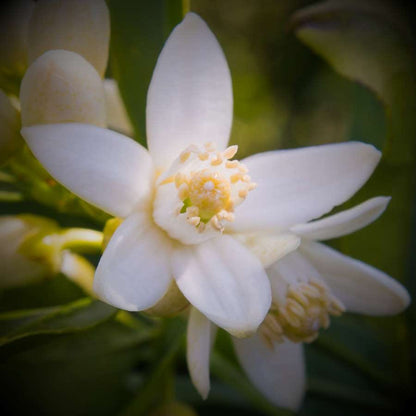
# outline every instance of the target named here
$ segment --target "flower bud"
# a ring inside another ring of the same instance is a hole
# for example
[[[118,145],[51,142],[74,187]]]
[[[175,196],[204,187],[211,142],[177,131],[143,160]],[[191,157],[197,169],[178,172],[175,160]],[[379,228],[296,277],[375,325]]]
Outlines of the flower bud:
[[[36,250],[32,250],[41,240],[43,236],[58,229],[57,224],[53,221],[44,219],[36,216],[27,215],[25,216],[6,216],[0,217],[0,288],[14,287],[21,286],[38,281],[52,274],[54,268],[53,261],[45,255],[39,255],[39,252],[35,254]]]
[[[110,31],[109,11],[104,0],[41,0],[37,2],[29,27],[28,54],[30,63],[47,51],[55,49],[62,49],[75,52],[81,55],[94,66],[102,78],[107,65]]]
[[[102,81],[93,67],[81,56],[73,52],[61,50],[56,50],[47,52],[38,58],[28,69],[22,81],[20,94],[22,125],[27,126],[39,124],[46,124],[74,122],[93,124],[102,127],[106,126],[106,115],[104,90]]]
[[[0,89],[0,164],[6,161],[19,147],[23,142],[19,134],[20,128],[20,120],[18,112],[11,102],[7,95]]]
[[[0,43],[0,73],[7,76],[22,76],[27,66],[27,36],[29,21],[36,3],[32,0],[15,0],[7,2],[6,8],[3,8],[0,17],[0,28],[2,41]]]

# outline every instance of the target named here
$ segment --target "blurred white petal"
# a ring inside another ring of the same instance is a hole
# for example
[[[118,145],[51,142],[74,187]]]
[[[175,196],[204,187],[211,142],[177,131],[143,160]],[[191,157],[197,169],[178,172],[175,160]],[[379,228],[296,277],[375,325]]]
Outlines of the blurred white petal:
[[[191,308],[188,321],[187,334],[187,363],[192,382],[204,400],[208,395],[210,387],[210,381],[209,370],[211,346],[215,334],[213,330],[212,325],[208,319],[195,308]]]
[[[303,347],[302,343],[294,343],[290,342],[267,344],[258,333],[250,338],[240,339],[233,338],[234,345],[237,356],[243,368],[252,382],[267,399],[277,406],[281,407],[285,407],[295,411],[300,408],[305,392],[305,369]]]
[[[300,248],[301,252],[314,266],[331,289],[333,293],[346,307],[348,311],[372,315],[393,315],[399,313],[407,307],[410,302],[410,297],[406,289],[399,283],[383,272],[362,262],[344,255],[320,243],[309,242],[302,243]]]
[[[42,55],[29,67],[22,81],[20,92],[22,126],[59,123],[76,122],[92,124],[103,127],[106,125],[106,117],[105,98],[103,84],[101,79],[93,67],[81,56],[72,52],[61,50],[53,50]]]

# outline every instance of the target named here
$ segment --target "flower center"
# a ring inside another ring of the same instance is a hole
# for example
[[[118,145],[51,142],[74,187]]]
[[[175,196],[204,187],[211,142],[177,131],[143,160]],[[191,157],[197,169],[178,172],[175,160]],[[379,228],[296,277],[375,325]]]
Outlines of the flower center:
[[[178,159],[160,183],[160,187],[174,182],[181,205],[177,212],[178,216],[184,215],[187,222],[201,233],[208,229],[219,231],[224,231],[224,221],[234,221],[234,208],[245,200],[247,193],[256,187],[247,174],[248,170],[243,164],[236,160],[231,160],[237,152],[238,146],[231,146],[222,152],[217,151],[213,143],[206,143],[202,149],[195,146],[191,146],[181,153]]]
[[[198,209],[199,217],[202,222],[207,223],[213,216],[226,209],[230,200],[231,188],[229,181],[217,172],[211,172],[207,169],[204,169],[193,174],[188,185],[188,203]]]
[[[286,338],[293,342],[304,342],[309,343],[315,340],[319,334],[320,328],[328,329],[330,322],[330,315],[339,316],[345,311],[345,307],[331,292],[329,288],[322,282],[316,279],[312,279],[305,283],[301,283],[294,285],[289,285],[286,297],[286,301],[284,305],[273,305],[269,313],[265,319],[261,327],[261,332],[264,338],[270,343],[274,340],[281,342]]]

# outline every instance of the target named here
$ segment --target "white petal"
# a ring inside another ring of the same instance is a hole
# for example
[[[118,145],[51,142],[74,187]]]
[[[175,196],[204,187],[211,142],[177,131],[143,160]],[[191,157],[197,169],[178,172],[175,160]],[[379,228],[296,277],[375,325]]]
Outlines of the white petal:
[[[383,213],[391,199],[390,197],[375,197],[364,202],[352,208],[316,221],[311,222],[304,224],[300,224],[292,227],[291,231],[301,236],[310,240],[325,240],[335,238],[346,235],[365,227],[373,222]]]
[[[297,250],[288,254],[283,258],[276,262],[267,269],[267,273],[270,280],[273,301],[278,304],[286,304],[286,296],[288,285],[295,285],[302,282],[307,282],[312,278],[320,280],[320,274],[306,258]]]
[[[104,210],[114,216],[125,217],[131,213],[133,208],[140,204],[144,204],[148,199],[153,178],[153,168],[151,159],[146,149],[127,137],[112,131],[85,124],[70,123],[64,124],[41,125],[23,128],[21,133],[35,155],[54,178],[86,201]]]
[[[223,52],[215,37],[202,19],[194,13],[188,13],[182,23],[175,28],[166,43],[160,55],[149,87],[146,111],[148,147],[158,167],[167,167],[179,153],[192,144],[216,143],[220,151],[224,149],[228,142],[232,120],[232,87],[230,73]]]
[[[212,321],[236,336],[243,336],[253,332],[263,320],[270,306],[271,301],[270,286],[267,276],[259,260],[254,257],[248,250],[227,234],[195,246],[185,246],[179,247],[174,251],[172,264],[174,276],[180,289],[188,300],[198,309]]]
[[[239,232],[261,230],[266,231],[284,229],[293,225],[303,223],[327,213],[335,206],[349,199],[367,180],[376,166],[380,158],[380,153],[373,146],[357,142],[350,142],[290,150],[266,152],[249,157],[243,161],[249,170],[249,175],[257,185],[256,189],[250,192],[246,200],[238,206],[235,213],[236,217],[233,228]]]
[[[162,231],[151,222],[146,213],[134,213],[121,224],[112,237],[98,265],[94,281],[93,289],[101,299],[116,307],[131,311],[144,310],[156,304],[164,295],[167,291],[172,279],[170,264],[171,247],[170,240],[166,238]]]
[[[405,288],[399,283],[383,272],[360,261],[353,259],[338,252],[322,244],[318,243],[309,242],[301,244],[300,249],[302,253],[314,266],[319,272],[331,289],[335,296],[341,300],[349,311],[361,313],[369,315],[392,315],[400,312],[407,307],[410,301],[409,295]]]
[[[195,308],[191,308],[188,322],[187,333],[187,363],[192,382],[204,399],[206,399],[208,395],[210,387],[209,367],[211,347],[215,336],[215,331],[210,321]]]
[[[305,369],[303,347],[301,343],[294,343],[287,341],[283,343],[274,343],[270,346],[262,339],[260,335],[256,334],[255,336],[243,339],[233,339],[236,353],[239,360],[243,368],[252,382],[266,398],[279,407],[285,407],[295,411],[299,409],[302,403],[305,391]]]
[[[299,237],[293,234],[287,233],[276,235],[246,234],[234,234],[233,237],[245,245],[261,262],[264,268],[267,268],[277,261],[291,252],[297,249],[301,241]]]
[[[75,52],[81,55],[94,66],[99,74],[103,76],[107,65],[110,31],[110,19],[108,9],[104,0],[43,0],[37,2],[28,28],[28,54],[30,63],[48,50],[61,49]]]
[[[106,127],[106,111],[104,90],[102,80],[92,65],[81,56],[73,52],[62,50],[53,50],[47,52],[38,58],[27,70],[21,84],[20,94],[22,125],[27,126],[42,124],[67,123],[72,122],[93,124],[102,127]]]

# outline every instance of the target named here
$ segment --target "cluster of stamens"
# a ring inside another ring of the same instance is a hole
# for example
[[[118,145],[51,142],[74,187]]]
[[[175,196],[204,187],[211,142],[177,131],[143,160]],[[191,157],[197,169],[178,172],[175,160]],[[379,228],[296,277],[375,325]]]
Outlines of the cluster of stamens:
[[[337,298],[333,296],[328,287],[322,282],[316,279],[312,279],[305,283],[301,283],[294,285],[289,285],[285,304],[280,306],[274,304],[266,317],[261,327],[261,333],[265,340],[271,345],[272,341],[283,342],[285,338],[293,342],[304,342],[309,343],[315,340],[319,334],[320,328],[328,328],[330,321],[330,315],[335,316],[339,316],[345,311],[345,307]]]
[[[236,160],[231,160],[235,155],[238,149],[236,145],[229,147],[222,152],[217,151],[214,143],[207,143],[202,150],[194,146],[188,148],[179,156],[179,170],[171,177],[176,187],[179,198],[183,203],[177,214],[185,214],[188,222],[202,232],[210,225],[214,230],[223,231],[224,227],[224,221],[232,222],[234,218],[234,208],[247,197],[248,193],[257,186],[252,182],[247,169],[243,164]]]

